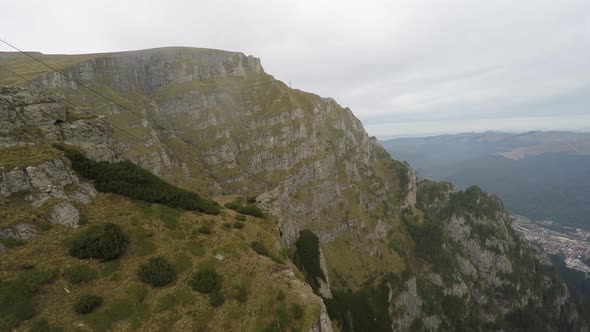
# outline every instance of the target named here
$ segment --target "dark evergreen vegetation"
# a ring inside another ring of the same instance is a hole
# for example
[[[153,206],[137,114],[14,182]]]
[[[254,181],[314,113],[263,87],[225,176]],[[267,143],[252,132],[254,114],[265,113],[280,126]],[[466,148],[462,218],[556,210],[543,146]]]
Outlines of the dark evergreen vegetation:
[[[209,302],[213,307],[217,307],[222,305],[225,301],[225,299],[223,295],[220,290],[214,290],[209,296]]]
[[[317,294],[320,285],[318,279],[319,278],[326,280],[325,276],[321,269],[320,261],[319,240],[317,236],[310,230],[304,230],[300,232],[299,237],[295,243],[296,250],[293,259],[294,262],[299,269],[305,276],[306,280],[312,287]]]
[[[343,290],[332,290],[333,299],[324,299],[328,313],[331,319],[337,321],[343,332],[364,331],[391,331],[391,321],[388,310],[389,305],[387,297],[389,290],[384,282],[378,287],[374,287],[367,285],[358,291],[354,292]]]
[[[103,304],[103,297],[93,294],[86,294],[82,296],[76,303],[74,307],[75,312],[79,314],[86,314],[90,313]]]
[[[300,320],[302,317],[303,319],[303,313],[304,315],[303,308],[298,303],[294,303],[291,307],[291,311],[292,315],[295,320]]]
[[[102,192],[111,192],[135,199],[142,200],[147,202],[164,204],[171,207],[197,211],[209,214],[219,214],[220,208],[216,202],[203,198],[197,194],[174,186],[162,180],[148,171],[128,161],[118,162],[98,162],[88,159],[80,152],[70,147],[62,146],[55,146],[65,152],[66,156],[71,160],[73,169],[83,177],[94,181],[95,188]]]
[[[17,328],[23,320],[27,320],[33,317],[35,313],[34,296],[40,290],[42,285],[49,283],[55,276],[55,271],[43,271],[35,269],[32,269],[21,272],[14,280],[0,281],[0,331],[11,331]]]
[[[258,254],[264,256],[269,256],[269,252],[266,248],[262,243],[257,241],[253,241],[251,244],[252,249]]]
[[[189,282],[189,284],[193,290],[198,292],[207,294],[216,291],[220,290],[222,280],[220,275],[212,268],[202,268],[193,276]]]
[[[73,256],[83,259],[95,258],[103,262],[119,258],[125,250],[129,241],[127,236],[118,225],[110,223],[94,225],[78,233],[70,240],[69,253]]]
[[[162,257],[159,256],[157,257],[150,258],[147,262],[140,265],[137,273],[141,281],[145,283],[149,284],[154,287],[162,287],[170,284],[175,281],[176,277],[176,273],[174,268],[172,264]]]
[[[236,200],[236,201],[231,202],[224,204],[224,207],[235,211],[241,214],[248,215],[256,217],[261,218],[265,215],[264,214],[262,210],[256,206],[251,204],[245,206],[241,204],[241,202]]]

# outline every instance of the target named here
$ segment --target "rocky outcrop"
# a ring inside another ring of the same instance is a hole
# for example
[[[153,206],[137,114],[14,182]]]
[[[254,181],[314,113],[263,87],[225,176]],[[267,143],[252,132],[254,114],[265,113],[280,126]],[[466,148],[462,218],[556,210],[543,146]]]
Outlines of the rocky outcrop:
[[[120,158],[120,155],[126,147],[117,143],[112,139],[113,129],[103,117],[97,116],[69,107],[51,96],[37,90],[8,87],[0,87],[0,147],[31,146],[50,143],[61,143],[79,146],[89,157],[98,160],[115,160]]]
[[[321,310],[320,316],[316,324],[309,329],[309,332],[332,332],[333,330],[329,316],[324,305],[322,305]]]
[[[100,117],[84,115],[77,111],[69,109],[66,105],[41,93],[27,89],[0,87],[0,155],[0,196],[7,198],[5,209],[30,210],[32,215],[40,216],[50,222],[72,228],[77,227],[80,218],[77,204],[88,204],[96,195],[96,191],[90,183],[82,182],[71,167],[69,160],[48,143],[55,143],[75,145],[81,148],[88,156],[97,160],[117,160],[122,147],[111,140],[112,128]],[[18,221],[12,225],[9,221],[0,232],[0,237],[28,240],[36,233],[35,228],[36,221]],[[25,205],[17,205],[22,199]]]
[[[420,317],[422,310],[422,300],[418,294],[416,283],[416,279],[412,278],[405,283],[405,289],[397,298],[394,303],[393,308],[394,315],[399,319],[394,320],[392,328],[395,331],[405,331],[410,329],[410,327],[414,320]]]
[[[74,228],[78,227],[78,222],[80,217],[78,209],[70,203],[66,201],[62,201],[53,206],[51,214],[51,221],[54,223]]]

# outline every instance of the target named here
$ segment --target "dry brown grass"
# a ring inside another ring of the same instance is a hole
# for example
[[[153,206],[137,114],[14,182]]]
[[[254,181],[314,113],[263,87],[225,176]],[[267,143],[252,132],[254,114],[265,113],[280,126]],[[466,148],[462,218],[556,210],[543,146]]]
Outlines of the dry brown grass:
[[[244,228],[240,230],[223,227],[224,222],[233,220],[235,212],[227,210],[225,216],[211,216],[188,212],[162,211],[159,207],[133,202],[116,195],[99,194],[93,203],[83,207],[83,212],[91,224],[111,221],[121,226],[131,239],[131,244],[126,253],[117,262],[103,263],[93,260],[86,261],[89,265],[101,272],[99,278],[86,284],[69,284],[63,277],[63,268],[80,263],[79,259],[69,256],[65,239],[76,231],[56,226],[49,231],[43,232],[23,246],[0,253],[1,279],[9,279],[21,270],[24,264],[31,264],[41,269],[59,269],[58,277],[49,285],[45,286],[36,298],[37,317],[42,317],[69,330],[81,324],[80,330],[102,330],[109,328],[116,331],[137,330],[196,330],[203,328],[213,331],[243,331],[260,330],[276,318],[275,311],[282,302],[289,307],[293,302],[301,304],[305,312],[304,318],[290,323],[295,330],[308,330],[320,314],[320,301],[302,281],[287,276],[289,267],[257,254],[248,245],[255,240],[262,242],[274,255],[278,255],[274,247],[278,237],[278,230],[274,221],[249,217]],[[140,263],[155,255],[163,256],[174,262],[179,256],[190,260],[189,267],[179,275],[174,285],[156,289],[146,285],[147,293],[142,305],[131,300],[125,290],[139,283],[136,272]],[[193,273],[202,265],[213,265],[223,278],[222,291],[226,299],[225,303],[216,309],[210,306],[207,296],[191,291],[189,301],[181,301],[167,310],[157,309],[159,298],[186,288]],[[73,307],[78,297],[86,293],[94,293],[103,296],[104,304],[94,313],[84,316],[74,314]],[[122,300],[127,301],[123,307],[128,311],[129,318],[109,324],[110,316],[104,313],[117,302]],[[156,247],[153,253],[142,256],[138,255],[141,249],[135,234],[139,229]],[[201,257],[192,255],[187,247],[190,241],[202,241],[206,253]],[[239,285],[246,285],[249,294],[247,303],[240,303],[233,298]],[[212,234],[202,234],[197,231],[198,227],[205,224],[211,224]],[[280,301],[276,298],[280,289],[285,293],[285,299]],[[225,255],[225,259],[221,263],[213,257],[217,254]],[[118,265],[110,275],[104,271]],[[31,321],[26,321],[24,327],[30,326]],[[176,223],[169,221],[176,216]]]

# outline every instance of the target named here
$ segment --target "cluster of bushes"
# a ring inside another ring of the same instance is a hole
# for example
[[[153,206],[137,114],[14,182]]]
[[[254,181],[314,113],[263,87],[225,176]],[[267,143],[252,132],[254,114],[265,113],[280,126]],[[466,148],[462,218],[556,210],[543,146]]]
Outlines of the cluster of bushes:
[[[189,284],[193,291],[197,291],[204,294],[209,294],[209,301],[212,306],[216,307],[221,305],[225,302],[225,298],[221,292],[221,287],[222,279],[220,275],[211,267],[202,268],[190,279]]]
[[[193,290],[201,293],[208,294],[217,291],[221,290],[222,277],[212,268],[202,268],[190,279],[189,284]]]
[[[103,301],[103,297],[93,294],[85,294],[79,298],[74,307],[75,312],[79,314],[87,314],[93,311],[97,308],[102,305]]]
[[[261,218],[265,215],[264,214],[262,210],[256,206],[251,204],[245,206],[243,205],[238,201],[234,201],[229,203],[224,204],[224,207],[235,211],[239,213],[244,215],[248,215],[256,217]]]
[[[150,259],[147,262],[140,265],[137,273],[141,281],[145,283],[149,284],[154,287],[162,287],[167,285],[175,281],[176,277],[176,273],[174,268],[172,264],[168,262],[165,258],[157,256]]]
[[[268,256],[270,255],[268,250],[266,248],[262,243],[257,241],[253,241],[251,244],[251,248],[258,254],[264,256]]]
[[[98,272],[94,269],[85,264],[80,264],[64,269],[64,275],[65,279],[69,282],[75,284],[92,281],[98,276]]]
[[[33,268],[22,272],[13,280],[5,281],[0,281],[0,331],[11,331],[16,329],[20,323],[33,317],[35,313],[35,309],[33,300],[35,295],[43,285],[49,283],[55,277],[55,271],[42,271]]]
[[[290,307],[284,302],[285,298],[285,295],[282,290],[277,294],[277,299],[279,303],[275,310],[273,318],[269,325],[264,328],[263,331],[280,331],[299,330],[296,328],[289,328],[290,323],[294,320],[302,320],[304,313],[303,308],[297,303],[292,304]]]
[[[459,191],[451,194],[449,201],[444,211],[446,217],[449,217],[453,214],[469,213],[478,219],[483,218],[492,219],[501,207],[498,201],[490,197],[477,186],[472,186],[464,191]]]
[[[456,264],[456,260],[445,247],[446,242],[443,229],[439,221],[427,212],[423,221],[420,225],[406,218],[402,218],[415,244],[415,252],[416,256],[427,261],[432,264],[435,271],[444,275],[451,275]]]
[[[431,204],[439,202],[445,199],[446,193],[452,191],[452,184],[445,182],[437,182],[426,180],[420,182],[417,188],[416,199],[416,205],[418,209],[425,211]]]
[[[171,207],[197,211],[209,214],[218,214],[221,210],[216,202],[203,198],[197,194],[174,186],[162,180],[148,171],[128,161],[118,162],[98,162],[88,159],[80,152],[72,148],[63,146],[55,146],[63,151],[67,157],[71,160],[73,169],[85,178],[93,180],[96,188],[102,192],[111,192],[135,199],[143,200],[147,202],[165,204]]]
[[[73,256],[83,259],[95,258],[103,262],[119,258],[125,250],[129,242],[127,235],[123,233],[122,229],[119,226],[112,223],[104,223],[106,224],[94,225],[82,231],[76,235],[70,240],[69,253]]]
[[[312,286],[313,290],[317,293],[320,286],[318,278],[325,280],[327,279],[321,269],[320,261],[319,240],[315,234],[309,230],[304,230],[299,233],[299,237],[295,244],[296,250],[293,259],[294,263],[304,274],[307,282]]]

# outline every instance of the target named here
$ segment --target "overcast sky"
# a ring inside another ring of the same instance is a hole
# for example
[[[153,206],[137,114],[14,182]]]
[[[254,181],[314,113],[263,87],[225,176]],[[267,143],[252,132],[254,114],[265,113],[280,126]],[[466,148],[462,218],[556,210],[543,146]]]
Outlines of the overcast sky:
[[[93,2],[76,0],[30,1],[3,1],[0,16],[0,36],[25,49],[51,53],[79,53],[113,51],[169,46],[191,46],[240,51],[260,58],[267,72],[297,88],[336,99],[341,105],[349,107],[363,122],[368,132],[381,138],[490,130],[520,131],[542,129],[590,130],[590,0],[500,0],[486,1],[464,0],[442,0],[326,1],[321,0],[215,1],[157,1],[105,0]],[[0,50],[11,50],[0,45]]]

